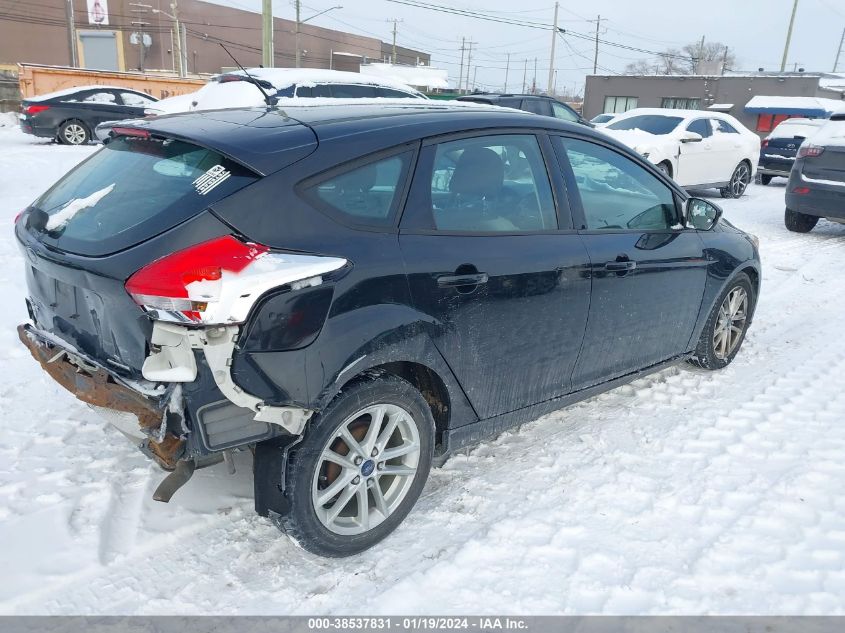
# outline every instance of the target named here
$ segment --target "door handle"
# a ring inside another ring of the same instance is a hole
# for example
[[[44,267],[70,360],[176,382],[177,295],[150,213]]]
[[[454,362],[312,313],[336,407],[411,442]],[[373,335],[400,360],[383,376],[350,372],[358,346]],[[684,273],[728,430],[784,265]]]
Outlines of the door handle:
[[[437,286],[442,287],[473,286],[487,283],[488,279],[487,273],[469,273],[467,274],[446,275],[437,277]]]
[[[605,269],[609,271],[628,271],[636,269],[636,261],[612,261],[605,263]]]

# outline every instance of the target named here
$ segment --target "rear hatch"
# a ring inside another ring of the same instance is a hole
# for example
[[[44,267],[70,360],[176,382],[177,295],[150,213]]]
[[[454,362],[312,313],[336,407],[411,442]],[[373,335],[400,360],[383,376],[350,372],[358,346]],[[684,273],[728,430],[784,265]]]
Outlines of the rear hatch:
[[[249,118],[226,116],[211,118],[188,115],[181,126],[175,117],[135,124],[61,179],[26,210],[16,224],[16,235],[24,251],[30,315],[37,327],[59,337],[78,350],[125,375],[137,377],[146,354],[151,324],[142,309],[135,304],[123,287],[125,282],[137,269],[172,252],[232,230],[210,212],[215,203],[256,182],[262,174],[286,166],[313,151],[317,144],[310,129],[284,117],[275,117],[276,129],[249,126]],[[234,156],[246,136],[245,162]],[[294,127],[298,133],[279,134],[279,128]],[[275,137],[277,144],[268,148],[265,137]],[[258,149],[248,139],[259,134]],[[184,138],[193,131],[197,140]],[[179,139],[170,128],[179,129]],[[287,148],[280,142],[287,137]]]

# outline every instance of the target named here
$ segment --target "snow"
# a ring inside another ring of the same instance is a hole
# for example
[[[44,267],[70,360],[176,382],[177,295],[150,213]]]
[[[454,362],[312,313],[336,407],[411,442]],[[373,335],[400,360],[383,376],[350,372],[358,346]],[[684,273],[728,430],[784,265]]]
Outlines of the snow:
[[[35,102],[74,94],[83,90],[103,89],[114,90],[124,90],[128,89],[125,87],[102,85],[87,85],[85,86],[77,86],[56,91],[35,96],[25,98],[26,101]]]
[[[791,234],[783,227],[783,186],[750,186],[742,200],[716,200],[728,220],[760,237],[763,262],[763,291],[753,327],[735,363],[714,373],[674,367],[542,418],[456,456],[433,473],[416,508],[394,534],[375,549],[349,559],[325,560],[302,551],[253,511],[250,454],[235,454],[236,474],[230,477],[224,464],[201,470],[167,505],[150,500],[163,474],[118,432],[48,378],[18,341],[13,327],[26,320],[23,260],[10,229],[0,233],[0,292],[6,307],[0,315],[0,363],[5,381],[0,389],[0,614],[247,614],[381,613],[845,614],[845,392],[840,385],[845,363],[840,326],[845,276],[835,273],[845,242],[845,226],[822,221],[810,234]],[[58,146],[5,127],[0,128],[1,221],[10,227],[13,217],[57,178],[96,148]]]
[[[806,138],[814,134],[825,124],[825,120],[815,119],[793,118],[780,122],[767,137],[767,139],[784,138],[791,138],[797,136],[802,136]]]
[[[65,225],[76,215],[83,210],[94,206],[114,189],[116,182],[93,193],[83,198],[79,198],[68,201],[62,209],[49,216],[45,227],[47,231],[53,231]]]
[[[424,87],[428,89],[448,87],[448,70],[426,66],[410,66],[381,63],[371,63],[362,66],[362,71],[370,75],[411,86]]]
[[[758,95],[753,97],[745,106],[746,111],[752,111],[756,109],[812,110],[823,111],[830,114],[845,110],[845,102],[838,100],[819,97],[804,97],[772,96]]]

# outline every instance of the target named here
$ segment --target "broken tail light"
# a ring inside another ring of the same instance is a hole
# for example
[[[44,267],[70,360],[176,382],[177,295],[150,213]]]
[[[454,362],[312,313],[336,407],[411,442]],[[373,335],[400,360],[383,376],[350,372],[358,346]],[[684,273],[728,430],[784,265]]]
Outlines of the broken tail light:
[[[181,314],[187,322],[204,323],[203,317],[210,303],[220,302],[224,274],[237,275],[270,250],[266,246],[241,241],[232,236],[224,236],[204,242],[166,256],[149,264],[132,275],[125,284],[125,288],[137,303],[149,311]]]
[[[125,288],[135,302],[146,310],[153,319],[191,324],[213,325],[243,322],[258,298],[269,290],[285,286],[297,290],[322,284],[322,275],[347,265],[346,259],[313,255],[274,253],[265,245],[243,241],[228,234],[162,257],[137,271],[126,281]]]

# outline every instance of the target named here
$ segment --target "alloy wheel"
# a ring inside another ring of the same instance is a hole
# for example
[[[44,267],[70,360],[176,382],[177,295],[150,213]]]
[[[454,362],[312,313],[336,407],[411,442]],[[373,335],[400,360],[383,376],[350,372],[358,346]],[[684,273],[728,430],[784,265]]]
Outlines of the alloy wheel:
[[[720,308],[714,330],[713,341],[713,347],[716,358],[723,361],[729,358],[739,344],[746,326],[748,307],[748,294],[744,288],[737,286],[731,290],[725,298]]]
[[[748,167],[745,163],[741,163],[736,169],[731,179],[729,186],[732,197],[739,198],[743,195],[750,181],[750,171]]]
[[[420,436],[411,413],[399,406],[388,404],[376,404],[365,408],[348,417],[335,431],[321,452],[312,482],[312,504],[319,521],[332,532],[343,535],[356,535],[369,531],[386,520],[401,504],[413,484],[420,458]]]
[[[63,133],[64,138],[69,144],[76,145],[83,143],[86,139],[87,134],[82,125],[75,123],[71,123],[65,126]]]

